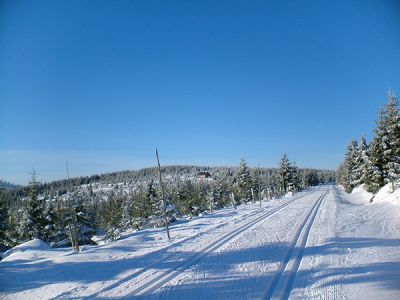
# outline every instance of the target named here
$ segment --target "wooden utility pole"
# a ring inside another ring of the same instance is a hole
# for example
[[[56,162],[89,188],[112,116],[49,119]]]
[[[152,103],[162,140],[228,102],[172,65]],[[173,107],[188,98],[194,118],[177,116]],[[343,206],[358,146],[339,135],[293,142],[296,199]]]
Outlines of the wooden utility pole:
[[[162,199],[163,212],[167,235],[168,239],[170,239],[170,236],[168,222],[167,216],[166,205],[164,194],[164,191],[162,183],[161,173],[161,169],[159,159],[158,150],[156,147],[156,155],[158,166],[159,176],[160,186]]]

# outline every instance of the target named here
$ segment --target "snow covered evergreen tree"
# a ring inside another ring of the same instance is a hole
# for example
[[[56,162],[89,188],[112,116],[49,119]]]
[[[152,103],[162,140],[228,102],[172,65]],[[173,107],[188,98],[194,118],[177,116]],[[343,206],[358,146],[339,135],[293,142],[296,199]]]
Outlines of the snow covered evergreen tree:
[[[346,192],[350,193],[358,184],[360,180],[361,176],[362,175],[356,172],[360,159],[359,158],[359,153],[358,144],[356,140],[353,140],[350,144],[347,149],[347,152],[345,158],[346,177],[345,180],[346,180],[343,184],[345,188]]]
[[[39,193],[38,188],[39,183],[37,179],[38,172],[33,168],[31,176],[30,186],[28,196],[25,200],[23,204],[21,219],[20,218],[19,232],[22,240],[30,240],[36,238],[43,239],[45,223],[46,223],[44,216],[44,199],[39,197]]]
[[[121,231],[120,228],[122,213],[122,202],[120,198],[114,194],[113,195],[112,193],[107,202],[107,211],[105,217],[106,226],[107,232],[108,237],[112,240],[117,240],[120,236]]]
[[[4,246],[8,244],[7,241],[8,240],[7,237],[6,233],[8,229],[8,212],[7,207],[5,202],[0,200],[0,248],[2,245]]]
[[[345,162],[342,162],[336,171],[336,179],[337,183],[341,185],[345,188],[349,181],[350,181],[348,172],[346,167]]]
[[[232,191],[232,184],[229,183],[226,177],[222,178],[217,179],[215,186],[214,195],[214,203],[216,207],[221,208],[230,204],[231,200],[230,195]]]
[[[122,205],[122,212],[121,219],[121,223],[120,225],[122,229],[126,229],[132,226],[133,206],[133,198],[131,195],[131,193],[129,193],[129,195],[125,197],[124,198]]]
[[[392,192],[395,188],[395,184],[400,178],[400,116],[398,104],[398,101],[393,91],[389,90],[388,95],[389,100],[385,111],[386,123],[386,132],[387,136],[386,145],[387,146],[384,152],[383,167],[384,172],[386,176],[385,182],[390,182],[392,186]]]
[[[258,167],[255,171],[254,169],[253,178],[254,178],[252,183],[253,195],[255,201],[257,201],[261,198],[261,194],[264,188],[263,185],[263,183],[260,177],[260,172]]]
[[[363,182],[363,174],[364,164],[362,152],[364,151],[365,152],[366,150],[360,148],[366,146],[365,144],[358,145],[358,142],[356,142],[353,155],[354,163],[353,169],[349,171],[351,171],[351,177],[352,181],[351,183],[353,187],[353,188],[358,186],[362,184]]]
[[[135,194],[131,194],[132,200],[131,204],[132,206],[132,217],[131,222],[132,226],[138,230],[142,228],[142,227],[145,222],[147,216],[145,214],[145,207],[147,204],[146,198],[144,193],[140,190],[139,191],[134,193]]]
[[[288,189],[291,191],[299,191],[301,188],[301,180],[298,168],[294,162],[291,166],[290,171],[290,180],[288,183]]]
[[[279,168],[279,185],[281,190],[281,194],[282,194],[286,193],[289,189],[289,184],[291,180],[291,165],[288,157],[286,153],[284,153],[280,161]]]
[[[347,192],[351,192],[353,188],[365,182],[366,190],[373,193],[378,192],[381,187],[390,182],[392,185],[392,191],[394,191],[396,184],[400,179],[400,116],[398,100],[392,91],[388,92],[388,103],[379,114],[374,138],[370,145],[367,145],[364,135],[361,139],[359,148],[356,141],[352,141],[347,150],[344,165],[340,166],[337,172],[337,178],[339,183],[343,184]]]
[[[246,202],[250,201],[252,198],[252,194],[251,190],[252,186],[252,181],[250,173],[250,171],[245,160],[241,159],[239,168],[237,176],[237,184],[238,192],[237,190],[240,199],[239,200]]]
[[[49,243],[52,242],[57,234],[57,225],[56,227],[57,222],[56,215],[54,210],[53,203],[50,199],[47,199],[46,203],[45,204],[44,216],[45,224],[43,238],[44,236],[45,241]]]
[[[362,135],[361,138],[358,149],[359,151],[358,158],[359,162],[357,166],[356,171],[357,175],[358,173],[360,174],[359,178],[359,184],[363,184],[366,183],[368,175],[368,171],[367,173],[369,160],[368,153],[368,146],[366,140],[365,135]]]
[[[191,180],[187,180],[182,184],[180,185],[175,196],[177,208],[182,213],[190,216],[193,215],[198,215],[198,213],[209,207],[209,202],[207,198],[207,193],[203,192],[199,185],[194,184]]]
[[[386,183],[391,182],[394,190],[396,180],[399,180],[400,170],[400,140],[400,120],[398,102],[393,92],[389,91],[388,97],[389,99],[388,103],[383,110],[379,113],[379,117],[377,123],[377,127],[375,130],[375,136],[369,150],[371,165],[371,180],[367,187],[369,191],[376,192]]]
[[[303,169],[302,172],[301,176],[301,180],[302,188],[308,188],[308,187],[317,185],[320,183],[319,180],[318,175],[316,170],[312,169]]]
[[[148,217],[149,216],[157,216],[161,215],[160,209],[161,201],[159,201],[159,198],[156,191],[154,181],[152,180],[148,183],[147,187],[147,191],[146,195],[147,203],[148,204],[146,208]]]
[[[94,212],[90,210],[88,206],[84,202],[84,197],[78,192],[76,191],[71,193],[71,197],[68,201],[67,221],[71,227],[73,232],[76,236],[76,239],[79,245],[88,244],[93,244],[91,238],[95,235],[96,231],[93,227],[94,223],[93,217]]]
[[[188,213],[185,207],[185,203],[187,202],[186,196],[186,192],[184,188],[183,184],[178,183],[177,188],[176,186],[176,191],[174,195],[174,202],[178,207],[181,213],[185,214]]]
[[[379,184],[375,184],[375,180],[380,178],[381,173],[373,163],[371,159],[371,150],[369,146],[366,141],[365,135],[362,135],[359,147],[359,151],[361,159],[361,163],[357,168],[361,170],[362,176],[361,174],[360,184],[365,184],[367,191],[372,192],[376,192],[379,188]]]
[[[383,164],[382,159],[382,148],[380,147],[378,139],[375,138],[369,147],[369,151],[368,151],[370,159],[371,164],[367,174],[368,177],[366,183],[367,191],[374,193],[376,193],[384,184]]]

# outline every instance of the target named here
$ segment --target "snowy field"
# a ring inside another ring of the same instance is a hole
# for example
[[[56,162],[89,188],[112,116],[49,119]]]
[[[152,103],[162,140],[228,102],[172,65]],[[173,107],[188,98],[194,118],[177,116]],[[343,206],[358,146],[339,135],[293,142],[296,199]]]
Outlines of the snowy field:
[[[115,298],[138,299],[306,299],[400,299],[400,192],[392,194],[385,190],[376,196],[372,204],[367,203],[372,196],[360,188],[348,196],[337,186],[319,186],[287,198],[263,202],[261,209],[257,203],[239,206],[237,210],[227,208],[189,220],[180,220],[171,226],[171,241],[167,240],[163,228],[126,233],[121,240],[100,246],[84,246],[79,254],[66,249],[53,249],[39,240],[34,240],[10,250],[0,264],[0,299],[104,299]]]

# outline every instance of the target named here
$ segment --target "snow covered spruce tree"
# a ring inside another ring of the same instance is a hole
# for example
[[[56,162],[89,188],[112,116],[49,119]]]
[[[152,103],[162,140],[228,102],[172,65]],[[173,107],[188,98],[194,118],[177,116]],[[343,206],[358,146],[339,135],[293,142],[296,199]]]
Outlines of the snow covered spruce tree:
[[[347,182],[349,182],[348,176],[347,169],[344,162],[342,162],[339,166],[336,171],[336,179],[337,183],[343,186],[344,187],[346,186]]]
[[[120,225],[122,229],[127,229],[133,226],[133,198],[130,192],[123,200],[122,207],[121,221]]]
[[[190,216],[197,215],[202,211],[208,208],[209,201],[208,201],[206,193],[202,191],[201,187],[190,180],[186,180],[184,183],[179,185],[174,196],[175,203],[179,211],[183,214]]]
[[[360,163],[357,168],[361,173],[360,184],[365,184],[367,190],[371,192],[376,190],[380,185],[375,186],[374,182],[374,178],[375,174],[380,174],[380,172],[373,164],[371,160],[370,148],[366,141],[365,135],[362,135],[359,147]]]
[[[232,191],[232,184],[227,180],[227,176],[224,177],[216,179],[215,187],[214,192],[214,203],[215,207],[221,208],[230,204],[230,200],[231,202],[230,195]]]
[[[352,140],[352,141],[348,147],[346,152],[344,166],[345,170],[345,178],[344,176],[342,184],[347,192],[349,193],[358,185],[362,175],[358,172],[359,168],[358,165],[360,162],[360,155],[358,146],[358,142],[356,140]]]
[[[154,181],[152,180],[148,183],[147,187],[147,191],[146,196],[147,202],[146,213],[148,216],[152,216],[155,217],[161,215],[160,208],[160,203],[159,198],[156,191]]]
[[[281,194],[285,194],[289,190],[289,186],[291,179],[291,165],[287,154],[285,153],[284,153],[280,161],[279,166],[279,171],[278,173],[280,190]]]
[[[303,169],[301,173],[301,185],[303,189],[308,187],[317,185],[319,184],[319,180],[317,171],[313,169]]]
[[[336,176],[337,182],[345,188],[346,192],[350,193],[356,187],[364,183],[365,183],[367,191],[376,192],[381,187],[383,182],[381,156],[379,153],[378,143],[373,142],[369,147],[363,134],[359,146],[357,141],[353,140],[347,148],[344,162],[339,166],[336,172]]]
[[[252,195],[254,201],[259,201],[262,196],[261,196],[263,189],[264,191],[263,183],[260,177],[260,172],[259,168],[258,168],[254,170],[253,175],[252,189],[253,193]]]
[[[0,249],[8,244],[7,232],[8,228],[8,208],[5,202],[0,199]]]
[[[386,176],[385,183],[391,183],[392,191],[396,190],[395,189],[395,184],[400,178],[400,116],[398,104],[398,101],[393,91],[389,90],[388,95],[389,100],[385,111],[386,125],[387,143],[387,147],[383,153],[384,154],[383,161],[383,169]]]
[[[391,91],[388,92],[388,103],[379,114],[374,138],[370,145],[367,144],[364,135],[361,139],[359,147],[356,141],[352,141],[347,151],[344,163],[338,169],[337,174],[338,182],[344,186],[347,192],[351,192],[356,186],[365,183],[367,191],[374,193],[378,192],[381,187],[388,183],[392,184],[392,192],[396,188],[396,184],[400,179],[400,117],[398,101],[394,93]]]
[[[48,200],[49,196],[45,197],[47,200],[45,204],[44,215],[45,225],[44,230],[44,234],[43,234],[45,241],[49,243],[54,241],[55,238],[57,234],[57,228],[56,224],[57,224],[56,214],[53,206],[53,202],[49,199]]]
[[[161,198],[156,191],[155,184],[153,180],[151,180],[147,186],[147,190],[146,197],[147,201],[148,217],[148,222],[150,226],[155,227],[162,226],[163,224],[162,213],[162,205]]]
[[[298,168],[295,163],[291,163],[286,153],[284,153],[280,161],[279,166],[277,181],[278,187],[279,185],[280,194],[284,194],[290,191],[293,192],[301,190],[302,186],[302,179]]]
[[[105,220],[107,232],[107,234],[110,240],[116,240],[120,238],[120,231],[121,233],[120,227],[122,216],[122,204],[124,201],[119,197],[121,196],[116,196],[113,192],[108,199],[107,203],[107,207],[105,215]]]
[[[374,173],[372,164],[369,155],[369,148],[366,141],[365,135],[362,135],[361,139],[359,144],[356,140],[352,141],[347,150],[345,161],[343,166],[345,169],[342,174],[338,175],[338,179],[341,184],[345,187],[347,192],[351,192],[354,188],[362,184],[370,184]]]
[[[39,197],[39,183],[37,180],[38,173],[34,167],[31,174],[31,178],[30,185],[28,195],[24,200],[20,222],[19,227],[19,231],[21,239],[25,241],[37,238],[44,239],[44,230],[46,222],[44,215],[44,209],[45,207],[43,198]]]
[[[369,151],[371,164],[371,177],[370,181],[367,185],[368,190],[375,193],[385,184],[391,182],[392,184],[392,190],[394,190],[396,181],[399,179],[400,173],[400,118],[397,98],[392,91],[389,91],[388,96],[389,100],[388,103],[379,114],[374,140],[371,144]]]
[[[142,227],[145,221],[144,211],[143,209],[145,201],[145,195],[140,190],[135,192],[131,192],[129,196],[128,197],[129,204],[128,208],[124,208],[123,211],[122,218],[121,222],[125,222],[123,223],[126,224],[126,221],[129,216],[126,217],[126,210],[128,211],[127,214],[130,214],[130,225],[134,228],[138,230],[142,229]]]
[[[288,185],[289,186],[289,190],[293,191],[297,191],[301,190],[301,179],[298,167],[297,166],[294,162],[291,166],[290,172],[291,174],[291,179]]]
[[[66,220],[68,223],[70,237],[74,242],[77,250],[79,245],[88,244],[93,244],[91,238],[95,235],[96,231],[93,227],[94,221],[94,211],[91,211],[88,206],[85,202],[85,197],[77,191],[72,193],[68,202],[68,211],[66,216]]]
[[[241,159],[239,169],[237,175],[237,193],[239,197],[239,200],[243,202],[247,202],[251,200],[252,198],[252,179],[250,173],[250,171],[247,165],[247,162],[243,159]]]

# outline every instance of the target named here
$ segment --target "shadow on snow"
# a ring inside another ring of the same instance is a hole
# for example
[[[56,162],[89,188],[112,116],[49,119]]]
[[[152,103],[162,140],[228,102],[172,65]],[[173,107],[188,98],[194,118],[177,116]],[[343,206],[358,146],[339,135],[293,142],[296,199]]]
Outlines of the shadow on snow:
[[[0,282],[2,293],[8,293],[17,292],[37,288],[49,284],[68,282],[74,282],[85,287],[93,282],[115,280],[86,298],[98,297],[104,292],[110,291],[131,280],[143,273],[142,269],[154,264],[151,268],[171,273],[174,269],[179,270],[183,260],[190,259],[200,253],[192,252],[179,252],[176,256],[166,250],[125,259],[111,259],[107,261],[69,262],[60,265],[48,259],[28,263],[20,261],[7,262],[3,261],[0,265]],[[250,263],[256,264],[274,263],[275,268],[289,250],[289,244],[268,244],[263,246],[232,251],[213,252],[193,266],[197,273],[203,273],[204,277],[194,283],[186,283],[173,287],[174,298],[185,298],[189,295],[199,298],[205,296],[213,298],[221,298],[238,297],[255,298],[263,296],[256,293],[271,282],[274,276],[274,270],[266,270],[265,274],[251,275],[244,277],[236,271],[237,264]],[[372,262],[364,265],[352,265],[342,268],[331,268],[324,266],[318,270],[298,271],[296,286],[302,288],[315,283],[321,282],[321,286],[373,282],[390,289],[400,290],[400,262]],[[307,247],[304,252],[304,256],[342,254],[349,249],[356,249],[374,247],[400,247],[400,240],[390,239],[356,238],[335,238],[320,246]],[[135,250],[133,246],[116,246],[111,248],[127,252]],[[57,296],[71,298],[72,291]],[[13,284],[4,285],[5,278]],[[156,293],[151,296],[163,296]]]

